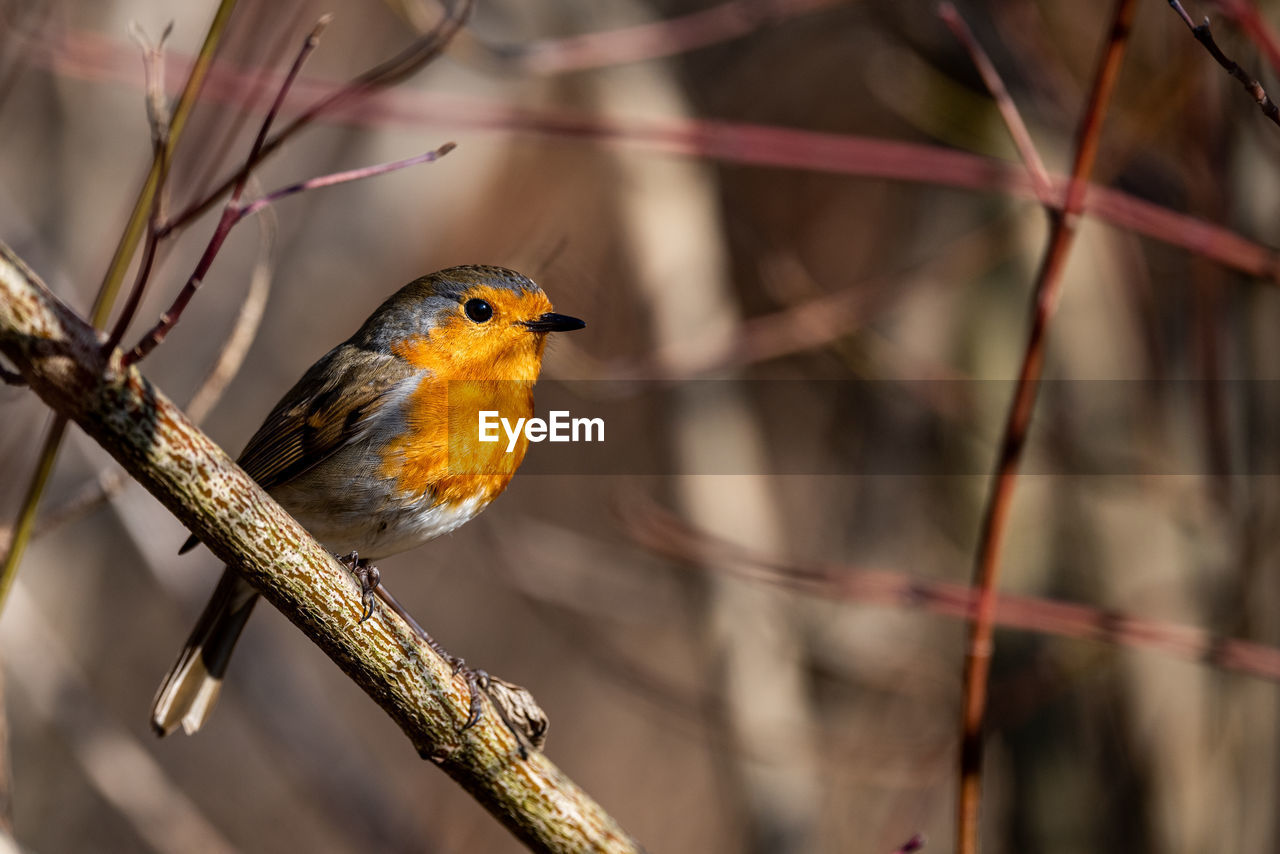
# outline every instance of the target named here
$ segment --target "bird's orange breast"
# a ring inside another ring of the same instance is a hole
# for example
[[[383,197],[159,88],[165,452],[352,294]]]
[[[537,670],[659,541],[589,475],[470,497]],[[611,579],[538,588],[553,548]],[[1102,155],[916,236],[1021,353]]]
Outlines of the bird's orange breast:
[[[409,396],[404,406],[406,430],[388,444],[383,456],[382,475],[396,480],[397,491],[415,498],[429,494],[433,504],[450,506],[471,500],[486,505],[506,487],[525,456],[528,443],[522,433],[509,453],[507,435],[499,431],[498,442],[480,442],[480,412],[496,412],[512,425],[533,415],[533,386],[540,366],[541,348],[531,342],[527,352],[471,353],[450,344],[450,328],[434,329],[430,336],[414,337],[392,347],[393,352],[413,365],[429,372]]]

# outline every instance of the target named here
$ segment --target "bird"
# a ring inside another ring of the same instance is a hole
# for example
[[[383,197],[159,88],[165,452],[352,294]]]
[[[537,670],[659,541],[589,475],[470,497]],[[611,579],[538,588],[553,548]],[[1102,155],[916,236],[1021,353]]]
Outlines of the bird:
[[[411,549],[454,530],[476,516],[505,489],[524,457],[528,443],[524,434],[508,453],[507,443],[479,441],[479,412],[497,412],[512,423],[533,414],[533,386],[538,378],[548,334],[584,328],[584,321],[554,312],[545,292],[527,276],[499,266],[454,266],[413,280],[384,301],[352,336],[317,360],[273,408],[236,462],[313,536],[354,570],[362,586],[362,620],[371,614],[378,573],[371,561]],[[260,594],[229,565],[152,702],[151,726],[162,737],[180,727],[191,735],[204,726],[216,702],[231,654]],[[199,541],[192,535],[179,553],[195,548]]]

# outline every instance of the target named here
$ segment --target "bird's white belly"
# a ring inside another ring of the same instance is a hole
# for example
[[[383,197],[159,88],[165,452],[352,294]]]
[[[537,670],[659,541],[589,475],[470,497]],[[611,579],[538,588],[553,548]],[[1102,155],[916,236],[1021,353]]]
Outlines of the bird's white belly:
[[[416,504],[390,511],[385,508],[376,514],[335,512],[333,507],[317,516],[304,509],[292,511],[297,521],[331,551],[337,554],[359,553],[361,558],[376,559],[412,549],[432,539],[452,531],[471,519],[484,508],[479,499],[473,498],[454,504],[428,505],[429,497]]]

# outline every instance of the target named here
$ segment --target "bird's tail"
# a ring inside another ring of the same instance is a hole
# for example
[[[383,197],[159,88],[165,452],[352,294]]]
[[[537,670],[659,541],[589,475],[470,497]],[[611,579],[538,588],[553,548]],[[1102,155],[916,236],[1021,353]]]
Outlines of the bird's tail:
[[[257,592],[234,571],[228,568],[224,572],[210,600],[191,633],[177,660],[164,679],[153,702],[151,725],[159,736],[170,734],[180,723],[187,735],[195,733],[206,721],[216,701],[227,665],[237,640],[258,598]]]

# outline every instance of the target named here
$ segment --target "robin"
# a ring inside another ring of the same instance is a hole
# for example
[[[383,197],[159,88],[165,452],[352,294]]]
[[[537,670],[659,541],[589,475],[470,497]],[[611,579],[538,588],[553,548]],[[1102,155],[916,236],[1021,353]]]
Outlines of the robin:
[[[480,442],[479,412],[495,411],[511,422],[533,415],[533,385],[538,379],[547,333],[584,328],[582,320],[552,312],[550,300],[532,280],[511,270],[489,266],[461,266],[440,271],[410,282],[379,306],[354,335],[318,360],[275,406],[239,456],[238,464],[328,549],[342,556],[362,583],[363,619],[371,614],[378,573],[368,562],[415,547],[467,523],[504,490],[524,457],[528,443],[523,434],[510,452],[506,442]],[[157,733],[165,736],[180,724],[189,735],[201,728],[212,710],[232,651],[259,595],[229,566],[155,698],[150,722]],[[185,553],[198,543],[193,536],[180,550]]]

